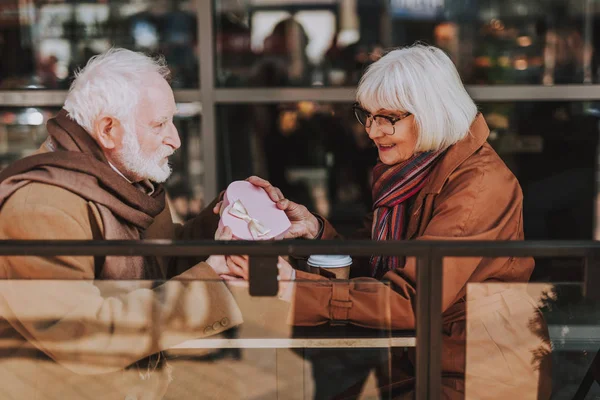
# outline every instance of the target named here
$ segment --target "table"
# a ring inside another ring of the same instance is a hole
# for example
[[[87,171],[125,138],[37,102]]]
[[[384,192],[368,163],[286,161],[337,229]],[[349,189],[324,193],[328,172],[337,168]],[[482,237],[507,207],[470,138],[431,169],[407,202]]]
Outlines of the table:
[[[397,347],[416,347],[416,337],[401,337],[397,338],[381,339],[383,338],[369,339],[340,338],[336,339],[306,339],[284,338],[255,338],[233,339],[199,339],[187,341],[173,347],[170,349],[197,349],[220,348],[374,348]]]
[[[290,338],[237,338],[233,339],[217,338],[209,338],[190,340],[175,346],[171,349],[197,349],[220,348],[376,348],[399,347],[416,347],[415,331],[390,331],[369,329],[352,326],[338,326],[324,325],[315,327],[294,327]]]

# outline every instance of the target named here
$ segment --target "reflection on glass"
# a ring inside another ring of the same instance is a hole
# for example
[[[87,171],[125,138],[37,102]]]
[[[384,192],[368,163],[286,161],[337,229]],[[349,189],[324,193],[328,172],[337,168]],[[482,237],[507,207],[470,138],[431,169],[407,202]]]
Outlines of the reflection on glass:
[[[186,0],[171,1],[158,0],[139,2],[133,1],[74,2],[64,1],[44,1],[32,3],[15,2],[6,9],[10,11],[0,18],[0,89],[63,89],[68,88],[73,71],[84,65],[90,57],[105,51],[112,46],[122,47],[151,54],[163,54],[172,71],[174,88],[198,87],[197,28],[195,2]]]
[[[290,323],[290,303],[275,297],[254,297],[249,295],[247,285],[225,284],[214,275],[204,273],[205,278],[192,281],[164,280],[72,280],[0,279],[0,300],[12,310],[1,314],[0,323],[3,329],[0,363],[3,392],[14,398],[56,398],[75,399],[86,393],[85,399],[122,399],[136,397],[178,399],[206,398],[207,391],[217,398],[237,399],[241,398],[282,399],[327,398],[358,383],[364,383],[370,371],[377,369],[380,374],[389,376],[388,355],[392,346],[399,350],[415,346],[414,332],[394,332],[387,329],[370,329],[348,326],[293,327]],[[353,388],[368,396],[376,396],[375,382]],[[192,267],[200,271],[209,267],[202,263]],[[30,379],[26,371],[36,371],[36,380]],[[234,376],[232,384],[223,384],[223,379]],[[0,265],[5,265],[6,257],[0,257]],[[152,302],[160,305],[159,309],[152,308]],[[373,283],[366,283],[362,286],[368,289]],[[56,275],[62,273],[57,265]]]
[[[465,378],[466,398],[489,399],[517,397],[522,398],[548,398],[551,390],[553,399],[572,399],[583,383],[584,376],[599,365],[600,358],[594,358],[600,346],[598,331],[600,303],[584,296],[581,283],[531,283],[527,284],[487,283],[470,283],[467,288],[466,307],[466,321],[462,323],[451,322],[445,328],[443,354],[450,354],[458,343],[451,340],[453,334],[463,335],[464,347],[460,353],[464,358],[454,357],[462,363],[466,363],[466,374]],[[600,394],[600,387],[594,384],[584,398],[591,399]],[[512,391],[518,386],[511,387],[503,383],[521,381],[520,392]]]
[[[597,356],[600,345],[598,330],[598,325],[600,321],[600,306],[598,302],[584,296],[580,283],[568,284],[554,284],[541,293],[540,299],[541,309],[549,328],[550,339],[552,344],[552,354],[553,398],[562,399],[568,399],[573,398],[578,389],[582,386],[582,382],[585,375],[600,365],[600,357]],[[589,399],[600,396],[600,386],[593,384],[585,398]]]
[[[597,80],[598,68],[595,39],[597,30],[591,6],[571,0],[561,0],[539,7],[523,1],[436,0],[432,1],[397,0],[389,1],[325,0],[307,2],[296,0],[274,2],[262,0],[246,0],[237,2],[216,0],[216,47],[217,83],[222,86],[354,86],[367,66],[381,56],[385,48],[412,44],[418,40],[443,48],[457,65],[463,80],[469,84],[544,84],[589,83]]]
[[[452,307],[453,311],[458,305],[466,314],[466,318],[461,321],[458,317],[443,326],[442,369],[450,375],[443,382],[444,397],[463,392],[466,399],[491,399],[516,397],[521,398],[550,399],[552,387],[552,348],[547,323],[540,309],[547,292],[552,289],[552,285],[531,284],[512,282],[467,283],[465,300]],[[456,385],[451,373],[464,373],[464,383]]]
[[[182,221],[197,215],[210,199],[204,199],[204,190],[203,183],[204,167],[202,153],[202,140],[200,133],[201,107],[199,103],[177,103],[178,113],[174,119],[182,143],[181,147],[170,159],[173,171],[171,176],[165,185],[171,201],[172,211],[177,219]],[[32,154],[39,149],[47,136],[46,125],[47,120],[53,117],[60,110],[56,108],[35,107],[26,108],[0,108],[0,169],[19,159]]]
[[[582,384],[584,376],[599,365],[600,358],[594,358],[600,346],[598,331],[600,303],[583,295],[581,282],[567,283],[537,283],[483,282],[467,284],[465,298],[446,313],[443,321],[442,370],[447,373],[442,379],[444,398],[463,391],[466,399],[532,398],[543,399],[572,399]],[[589,400],[600,393],[600,387],[593,385],[585,397]],[[458,381],[457,373],[464,374],[464,382]],[[461,319],[458,309],[462,309],[465,314]]]
[[[87,389],[87,398],[125,398],[130,394],[155,394],[159,387],[166,399],[199,398],[208,391],[219,394],[219,398],[244,398],[279,399],[331,398],[336,395],[377,398],[383,385],[395,395],[414,390],[415,331],[392,331],[385,324],[376,329],[326,325],[296,327],[291,324],[291,303],[276,297],[252,297],[244,283],[229,283],[227,289],[219,279],[204,279],[195,283],[178,281],[78,280],[15,280],[0,280],[0,298],[11,310],[2,314],[3,340],[0,368],[4,391],[16,398],[31,398],[43,391],[52,398],[78,398],[81,391]],[[551,383],[554,399],[572,399],[600,346],[598,327],[600,320],[599,303],[583,297],[580,284],[548,283],[487,283],[468,284],[464,302],[456,303],[462,312],[445,314],[443,327],[442,368],[446,374],[441,382],[446,394],[466,393],[466,398],[489,399],[507,398],[506,391],[521,390],[519,398],[545,398]],[[382,287],[381,282],[364,280],[354,289],[373,294]],[[383,320],[390,312],[389,297],[382,296],[379,309]],[[160,313],[145,306],[151,299],[161,302]],[[16,371],[36,370],[36,380],[32,381]],[[32,336],[21,336],[22,332],[36,333],[36,346],[27,345]],[[599,396],[600,387],[594,385],[586,398]],[[304,281],[297,284],[310,285],[317,291],[323,289],[321,284]],[[223,378],[236,376],[233,384],[223,385]],[[553,370],[546,369],[551,359]],[[361,307],[356,299],[353,307]]]

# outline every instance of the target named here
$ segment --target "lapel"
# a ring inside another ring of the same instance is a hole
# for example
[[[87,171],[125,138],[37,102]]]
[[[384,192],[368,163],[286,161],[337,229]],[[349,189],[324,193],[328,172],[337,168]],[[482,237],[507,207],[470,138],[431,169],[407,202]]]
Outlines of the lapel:
[[[478,114],[470,128],[468,135],[463,139],[450,147],[434,167],[430,174],[424,187],[418,194],[409,212],[409,221],[406,234],[406,240],[410,240],[423,235],[426,227],[432,217],[434,202],[436,197],[440,192],[449,177],[462,163],[484,145],[489,135],[489,129],[482,114]]]
[[[429,221],[431,216],[429,215],[429,218],[423,218],[423,214],[432,214],[432,205],[435,195],[427,195],[426,197],[424,190],[421,190],[416,199],[409,212],[409,221],[405,238],[405,240],[412,240],[416,235],[421,236],[426,225],[419,222],[424,221]]]

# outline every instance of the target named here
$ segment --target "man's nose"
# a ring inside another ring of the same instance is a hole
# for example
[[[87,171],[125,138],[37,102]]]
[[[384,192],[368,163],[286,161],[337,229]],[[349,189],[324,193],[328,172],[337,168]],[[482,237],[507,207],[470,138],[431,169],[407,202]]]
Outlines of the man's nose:
[[[164,144],[171,146],[174,150],[176,150],[181,146],[181,142],[177,129],[174,124],[175,123],[171,122],[169,131],[166,137],[165,136]]]

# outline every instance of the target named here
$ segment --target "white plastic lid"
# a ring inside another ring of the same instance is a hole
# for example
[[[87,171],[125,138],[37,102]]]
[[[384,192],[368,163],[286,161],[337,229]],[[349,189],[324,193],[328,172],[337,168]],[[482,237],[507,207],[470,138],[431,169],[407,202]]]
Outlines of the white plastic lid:
[[[308,262],[307,262],[309,266],[316,267],[332,268],[339,267],[344,267],[352,264],[352,257],[345,255],[313,255],[309,257]]]

